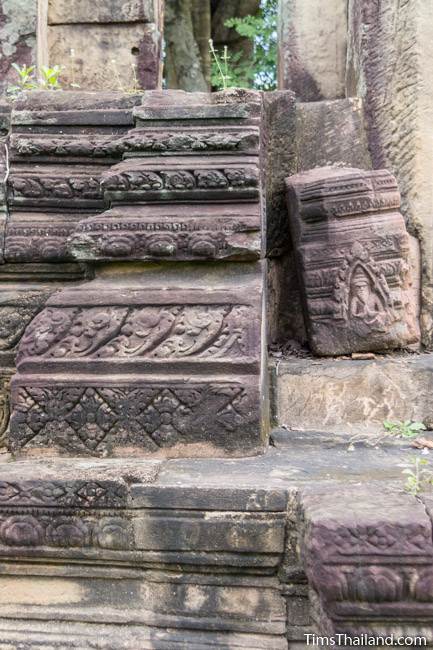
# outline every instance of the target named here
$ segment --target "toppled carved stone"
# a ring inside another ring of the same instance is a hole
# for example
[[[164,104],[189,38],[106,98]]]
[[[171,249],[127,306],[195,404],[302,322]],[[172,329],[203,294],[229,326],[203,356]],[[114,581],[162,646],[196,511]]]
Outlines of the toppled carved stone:
[[[304,520],[301,547],[312,592],[313,616],[318,630],[323,634],[346,634],[350,636],[388,635],[393,631],[403,636],[426,635],[429,643],[433,640],[432,628],[430,624],[433,606],[431,565],[433,554],[431,522],[421,503],[414,498],[394,488],[387,488],[376,483],[369,487],[347,486],[341,492],[331,485],[308,490],[301,498]]]
[[[400,197],[394,177],[387,171],[368,172],[356,169],[320,168],[290,177],[287,184],[291,231],[296,248],[304,301],[309,344],[315,354],[329,356],[354,352],[393,349],[419,343],[418,307],[416,295],[411,289],[414,283],[410,260],[410,241],[400,211]]]

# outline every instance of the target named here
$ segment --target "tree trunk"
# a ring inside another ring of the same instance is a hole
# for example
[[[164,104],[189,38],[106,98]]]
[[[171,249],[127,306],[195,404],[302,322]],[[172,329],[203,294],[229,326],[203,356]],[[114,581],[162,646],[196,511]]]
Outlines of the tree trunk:
[[[226,44],[231,53],[242,52],[242,60],[247,60],[252,54],[253,45],[250,39],[243,38],[233,29],[225,26],[225,21],[231,18],[241,18],[250,15],[256,15],[260,8],[260,0],[212,0],[212,31],[215,47],[221,51]]]
[[[165,42],[166,46],[165,73],[167,88],[180,89],[192,92],[197,91],[207,92],[209,87],[206,77],[206,67],[204,74],[200,51],[203,46],[202,35],[200,48],[197,42],[193,22],[193,8],[200,3],[207,4],[209,0],[171,0],[166,0],[165,7]]]
[[[209,43],[211,36],[211,13],[210,0],[193,0],[192,13],[193,28],[195,37],[200,52],[202,72],[210,90],[211,62]]]

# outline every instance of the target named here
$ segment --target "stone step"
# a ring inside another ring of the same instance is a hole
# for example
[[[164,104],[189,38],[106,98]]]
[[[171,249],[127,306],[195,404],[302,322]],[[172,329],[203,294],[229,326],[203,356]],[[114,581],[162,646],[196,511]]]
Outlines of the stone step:
[[[271,384],[271,407],[275,425],[304,430],[317,430],[348,435],[359,434],[376,434],[382,431],[384,420],[403,421],[407,420],[424,422],[429,429],[433,422],[433,411],[430,397],[433,387],[433,354],[377,355],[372,359],[358,360],[348,358],[322,359],[302,358],[289,358],[273,359],[270,364]]]
[[[407,443],[373,448],[336,443],[331,437],[323,444],[323,435],[279,431],[273,434],[273,445],[265,455],[242,459],[187,459],[126,461],[122,459],[38,459],[13,461],[5,455],[0,469],[0,648],[18,648],[23,641],[33,650],[59,648],[135,649],[160,648],[238,648],[280,650],[306,647],[306,634],[423,634],[433,643],[432,528],[433,497],[426,493],[417,498],[404,492],[403,467],[412,453]]]

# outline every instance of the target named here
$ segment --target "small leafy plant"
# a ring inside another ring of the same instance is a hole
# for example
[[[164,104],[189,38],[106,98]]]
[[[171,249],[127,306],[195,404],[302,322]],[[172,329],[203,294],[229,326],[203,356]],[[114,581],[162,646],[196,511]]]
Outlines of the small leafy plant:
[[[123,70],[122,74],[119,70],[118,64],[116,59],[111,59],[111,67],[116,84],[119,91],[125,93],[134,94],[142,91],[143,90],[140,86],[137,74],[137,66],[135,63],[131,63],[131,67],[132,75],[125,75]]]
[[[42,89],[51,90],[57,90],[61,89],[59,78],[62,69],[60,65],[55,65],[52,67],[42,66],[40,70],[40,74],[39,85]]]
[[[433,484],[433,474],[429,467],[429,462],[426,458],[422,458],[418,456],[414,456],[406,466],[402,473],[406,476],[405,489],[408,493],[414,496],[418,496],[425,488]]]
[[[57,65],[52,67],[42,66],[40,70],[40,76],[36,78],[36,70],[35,66],[28,66],[24,65],[20,66],[13,62],[12,66],[18,74],[18,79],[16,84],[8,87],[7,92],[9,96],[13,99],[17,98],[22,92],[41,89],[50,90],[60,90],[61,86],[59,78],[62,70],[61,66]]]
[[[37,85],[34,74],[35,72],[35,66],[28,66],[24,65],[20,67],[17,63],[13,63],[12,66],[18,75],[18,79],[16,84],[9,87],[7,91],[9,95],[13,96],[18,96],[19,94],[28,90],[33,90],[37,88]]]
[[[403,438],[412,438],[417,436],[422,431],[426,431],[426,426],[421,422],[413,422],[409,420],[405,421],[394,421],[385,420],[383,423],[384,429],[393,435]]]

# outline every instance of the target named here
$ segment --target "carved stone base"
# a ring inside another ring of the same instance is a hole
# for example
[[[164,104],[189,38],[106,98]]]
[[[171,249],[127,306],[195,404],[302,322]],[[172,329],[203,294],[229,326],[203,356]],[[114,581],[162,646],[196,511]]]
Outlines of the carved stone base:
[[[433,498],[427,494],[418,499],[403,492],[401,467],[411,450],[394,447],[347,452],[347,446],[314,444],[314,437],[300,441],[292,431],[274,438],[274,444],[264,456],[246,459],[117,460],[113,459],[35,459],[0,463],[0,648],[35,650],[80,650],[205,649],[283,650],[306,647],[305,633],[424,635],[433,643],[432,536]],[[309,607],[304,569],[309,579]]]
[[[161,467],[157,461],[58,461],[48,463],[44,461],[20,462],[1,466],[0,501],[0,647],[55,648],[67,648],[118,650],[193,648],[230,648],[286,650],[286,603],[276,573],[283,554],[287,498],[284,491],[219,486],[198,489],[184,481],[177,485],[161,485],[157,479]]]
[[[425,505],[396,487],[370,482],[368,487],[348,486],[337,492],[330,485],[315,486],[314,490],[307,489],[302,498],[304,529],[302,544],[305,564],[311,587],[312,611],[316,626],[324,634],[354,637],[363,635],[374,636],[425,637],[429,646],[433,641],[433,596],[431,496],[424,497]]]
[[[128,266],[117,276],[118,267],[109,267],[96,281],[54,295],[27,329],[21,341],[17,358],[18,375],[13,379],[10,445],[14,452],[52,449],[72,455],[127,456],[132,454],[193,455],[248,455],[264,451],[267,431],[262,423],[264,408],[261,403],[261,264],[243,264],[240,276],[237,265],[183,266],[181,276],[174,265]]]

